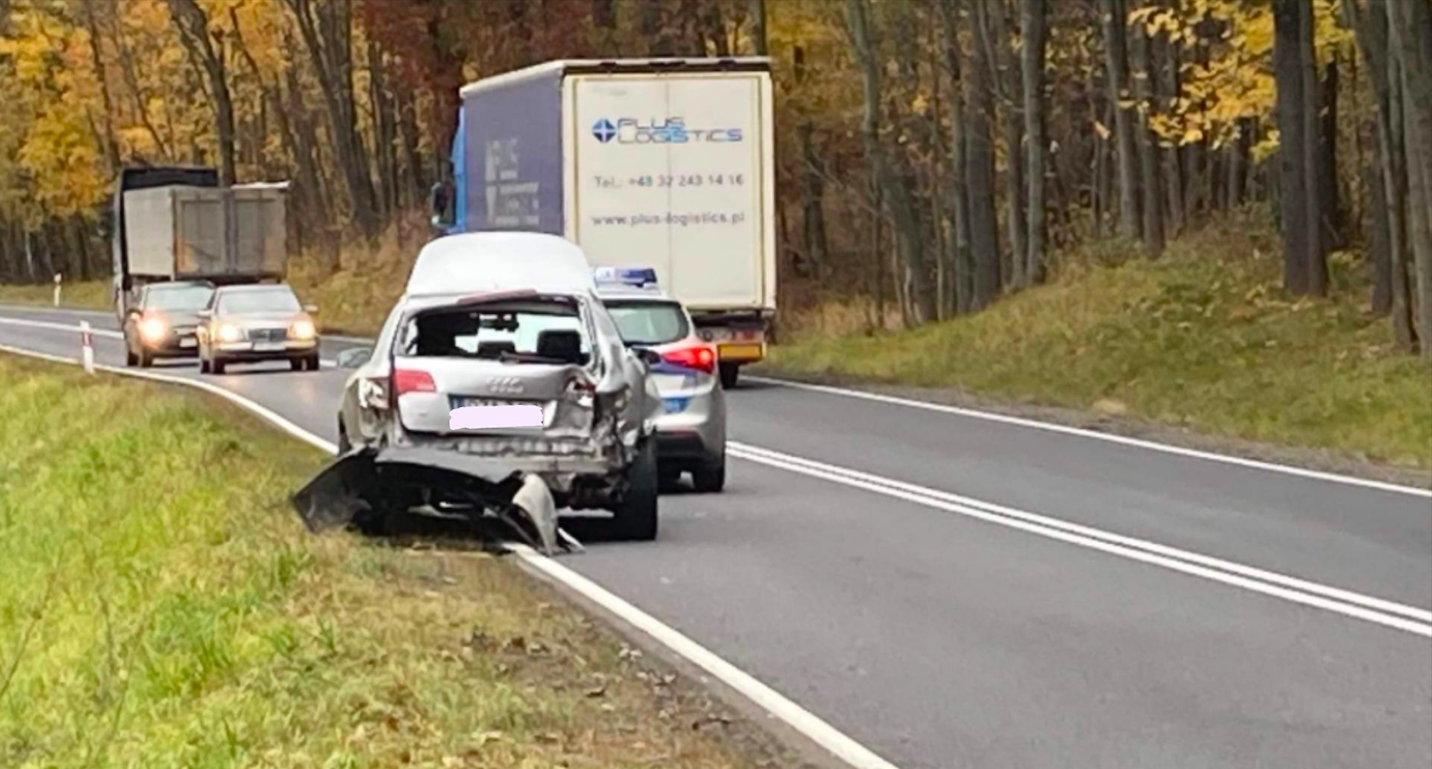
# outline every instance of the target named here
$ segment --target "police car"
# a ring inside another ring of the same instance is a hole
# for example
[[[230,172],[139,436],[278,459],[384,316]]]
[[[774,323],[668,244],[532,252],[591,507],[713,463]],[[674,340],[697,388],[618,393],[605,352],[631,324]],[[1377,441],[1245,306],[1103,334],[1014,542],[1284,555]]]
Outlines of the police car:
[[[725,481],[726,404],[720,380],[716,348],[699,337],[692,321],[684,306],[660,292],[655,269],[602,267],[593,270],[598,293],[628,347],[648,349],[652,377],[663,402],[663,411],[657,422],[658,460],[661,476],[669,485],[688,471],[697,492],[721,492]]]

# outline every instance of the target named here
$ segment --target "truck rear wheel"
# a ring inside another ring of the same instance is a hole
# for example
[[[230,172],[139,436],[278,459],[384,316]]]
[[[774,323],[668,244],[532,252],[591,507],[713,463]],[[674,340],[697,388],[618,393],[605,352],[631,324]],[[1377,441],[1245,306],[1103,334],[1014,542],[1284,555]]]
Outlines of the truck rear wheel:
[[[633,541],[650,541],[656,539],[658,527],[658,502],[659,480],[655,439],[647,439],[633,464],[628,470],[628,487],[621,503],[614,507],[613,533],[615,539]]]
[[[719,366],[719,376],[723,389],[729,390],[733,389],[737,386],[739,373],[739,365],[734,363],[721,363]]]

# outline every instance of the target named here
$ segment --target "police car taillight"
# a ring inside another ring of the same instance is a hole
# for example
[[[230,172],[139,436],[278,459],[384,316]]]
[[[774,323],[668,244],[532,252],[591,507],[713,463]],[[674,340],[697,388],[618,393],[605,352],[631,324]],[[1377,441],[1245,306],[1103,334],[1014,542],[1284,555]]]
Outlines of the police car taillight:
[[[667,351],[662,354],[663,361],[672,365],[699,370],[708,374],[714,371],[717,360],[716,352],[711,346],[704,344],[695,344]]]

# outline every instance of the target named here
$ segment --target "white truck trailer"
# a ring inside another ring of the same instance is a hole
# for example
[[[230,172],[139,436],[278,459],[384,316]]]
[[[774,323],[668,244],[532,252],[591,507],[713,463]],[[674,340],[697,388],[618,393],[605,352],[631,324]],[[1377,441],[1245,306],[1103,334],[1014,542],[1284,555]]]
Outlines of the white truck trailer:
[[[768,328],[776,309],[775,205],[771,77],[767,58],[554,61],[465,85],[453,148],[453,185],[433,195],[438,224],[449,231],[528,230],[560,235],[580,245],[593,266],[654,267],[664,290],[689,308],[701,335],[718,346],[723,383],[734,387],[740,365],[764,358]]]

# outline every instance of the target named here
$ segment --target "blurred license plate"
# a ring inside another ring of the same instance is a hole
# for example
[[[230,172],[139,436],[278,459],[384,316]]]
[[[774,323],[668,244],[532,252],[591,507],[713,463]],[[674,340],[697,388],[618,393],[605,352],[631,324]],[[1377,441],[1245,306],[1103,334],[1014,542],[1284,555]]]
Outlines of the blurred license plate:
[[[281,342],[256,342],[253,347],[254,351],[259,352],[268,352],[281,351],[285,349],[285,345]]]
[[[179,347],[184,348],[191,348],[196,347],[198,341],[194,338],[181,338],[179,341]]]
[[[516,401],[483,398],[462,396],[452,396],[450,400],[453,408],[469,407],[476,406],[499,406],[518,405]]]
[[[759,360],[762,356],[762,346],[758,344],[720,344],[719,349],[720,358],[735,360]]]

